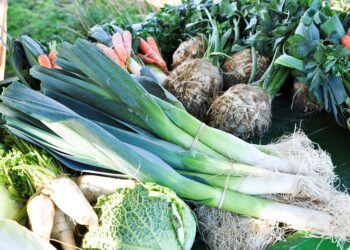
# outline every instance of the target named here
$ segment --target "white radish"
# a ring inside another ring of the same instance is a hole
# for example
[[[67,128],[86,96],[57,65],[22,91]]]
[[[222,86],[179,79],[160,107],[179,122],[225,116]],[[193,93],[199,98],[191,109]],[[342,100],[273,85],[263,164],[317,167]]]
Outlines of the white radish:
[[[102,195],[109,195],[115,192],[119,188],[133,188],[136,184],[136,180],[122,179],[118,179],[109,177],[105,177],[93,175],[83,175],[78,177],[75,181],[87,200],[90,202],[96,202],[98,197]]]
[[[86,199],[75,182],[68,178],[64,177],[58,177],[51,180],[47,183],[42,191],[44,194],[49,195],[52,200],[56,205],[60,209],[79,224],[84,225],[91,227],[98,227],[98,217],[92,207]]]
[[[68,218],[66,218],[66,215],[60,209],[56,207],[56,210],[54,218],[54,225],[52,231],[52,237],[60,242],[63,250],[72,250],[77,249],[75,240],[74,236],[74,232],[72,227],[69,224]]]
[[[42,238],[48,241],[50,240],[50,237],[53,226],[54,220],[55,207],[51,199],[44,195],[40,194],[33,197],[28,201],[27,207],[27,211],[33,233]]]

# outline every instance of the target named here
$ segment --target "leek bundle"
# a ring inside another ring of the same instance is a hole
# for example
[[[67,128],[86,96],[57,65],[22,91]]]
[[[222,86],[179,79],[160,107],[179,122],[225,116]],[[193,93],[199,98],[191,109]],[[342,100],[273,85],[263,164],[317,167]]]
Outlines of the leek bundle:
[[[32,69],[32,75],[42,81],[42,94],[25,87],[16,82],[6,89],[1,97],[1,110],[11,131],[18,136],[44,147],[65,164],[76,169],[108,171],[116,171],[144,182],[154,182],[174,190],[180,197],[213,207],[252,217],[285,223],[291,228],[307,230],[321,235],[334,236],[344,239],[350,235],[347,229],[347,212],[337,213],[339,202],[348,202],[348,197],[331,189],[329,185],[335,179],[331,163],[324,164],[324,168],[314,169],[315,165],[304,159],[293,158],[293,152],[286,151],[286,142],[268,146],[252,145],[224,132],[206,126],[181,109],[148,92],[146,88],[102,53],[98,48],[86,41],[79,40],[72,46],[64,46],[59,53],[85,76],[60,70],[50,70],[46,72],[37,67]],[[262,194],[250,189],[258,177],[267,177],[278,183],[275,190],[266,190],[263,194],[288,193],[285,184],[289,177],[317,184],[315,195],[319,202],[318,206],[311,202],[301,203],[297,206],[245,194]],[[323,193],[331,194],[329,198],[324,200]],[[208,176],[220,174],[226,178]],[[245,178],[245,187],[239,178]],[[278,189],[282,182],[284,188]],[[310,180],[317,177],[316,182]]]

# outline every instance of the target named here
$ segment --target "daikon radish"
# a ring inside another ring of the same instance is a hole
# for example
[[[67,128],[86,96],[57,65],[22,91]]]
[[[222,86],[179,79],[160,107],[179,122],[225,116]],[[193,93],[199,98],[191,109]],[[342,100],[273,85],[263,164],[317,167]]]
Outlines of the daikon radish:
[[[51,235],[53,236],[51,237],[55,239],[62,244],[61,245],[61,246],[63,250],[72,250],[77,249],[75,240],[74,236],[74,232],[72,228],[69,224],[65,215],[60,209],[56,207],[56,210],[54,218],[54,224]]]
[[[28,202],[27,207],[27,211],[33,233],[42,238],[49,241],[51,233],[53,227],[54,219],[55,208],[53,203],[51,199],[47,196],[41,194],[31,198]]]
[[[58,177],[51,180],[47,183],[42,191],[45,194],[49,195],[53,202],[66,214],[74,220],[79,224],[84,225],[91,227],[98,226],[98,217],[89,203],[73,180],[65,177]]]
[[[109,177],[105,177],[93,175],[83,175],[78,177],[75,181],[87,200],[90,202],[96,202],[98,197],[102,195],[109,195],[115,192],[116,189],[121,188],[132,188],[136,186],[136,181],[132,180],[122,179],[118,179]]]

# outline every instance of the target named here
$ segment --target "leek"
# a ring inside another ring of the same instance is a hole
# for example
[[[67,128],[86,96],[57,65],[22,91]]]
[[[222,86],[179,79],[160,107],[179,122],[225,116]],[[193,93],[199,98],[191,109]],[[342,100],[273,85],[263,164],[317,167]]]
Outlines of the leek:
[[[142,181],[150,181],[170,188],[183,198],[192,200],[213,207],[220,207],[225,210],[248,216],[286,223],[294,228],[310,230],[310,231],[323,233],[336,222],[332,215],[325,212],[280,203],[231,191],[213,187],[185,177],[179,174],[160,159],[155,160],[155,156],[140,154],[116,138],[101,127],[89,120],[80,116],[61,104],[49,98],[18,83],[14,82],[11,86],[5,89],[1,98],[3,102],[1,105],[3,113],[6,119],[23,120],[25,124],[30,123],[29,119],[45,125],[48,130],[73,148],[77,146],[81,155],[89,155],[106,168],[126,174]],[[31,135],[26,130],[26,125],[17,127],[24,134]],[[80,155],[72,154],[78,162]],[[37,142],[46,140],[37,137]],[[55,151],[48,142],[50,150]]]

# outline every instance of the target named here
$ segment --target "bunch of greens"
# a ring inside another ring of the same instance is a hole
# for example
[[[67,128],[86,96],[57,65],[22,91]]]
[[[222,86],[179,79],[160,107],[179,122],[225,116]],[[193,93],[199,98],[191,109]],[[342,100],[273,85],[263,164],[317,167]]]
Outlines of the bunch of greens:
[[[329,16],[319,9],[311,8],[305,12],[301,19],[295,34],[288,39],[284,48],[284,54],[277,59],[276,63],[293,69],[293,74],[298,81],[308,86],[309,99],[316,99],[323,107],[328,112],[332,112],[336,120],[341,125],[345,125],[346,121],[348,115],[346,111],[346,102],[350,89],[348,79],[350,79],[349,75],[350,63],[348,59],[349,52],[344,46],[340,44],[340,38],[345,35],[345,30],[337,14]]]
[[[44,150],[38,148],[25,141],[17,138],[12,135],[7,135],[5,138],[4,144],[1,144],[2,148],[0,151],[0,183],[2,183],[14,198],[19,201],[23,202],[30,198],[34,194],[36,193],[36,188],[30,179],[30,175],[26,172],[29,166],[46,169],[55,173],[61,172],[61,169],[50,155]]]
[[[180,249],[187,250],[191,249],[196,233],[196,222],[193,214],[189,207],[171,190],[152,183],[138,184],[135,188],[129,188],[119,189],[112,195],[100,197],[95,207],[100,219],[100,226],[91,230],[84,236],[82,247],[92,249],[113,249],[136,248],[140,247],[152,249]]]
[[[310,1],[303,1],[295,0],[289,1],[278,0],[274,1],[261,1],[247,5],[242,8],[245,24],[245,28],[243,33],[244,37],[241,42],[240,46],[234,45],[235,48],[240,49],[240,47],[251,47],[253,67],[251,74],[251,79],[254,79],[256,68],[256,51],[272,59],[270,65],[263,76],[253,85],[257,84],[268,93],[271,99],[276,95],[286,80],[289,74],[289,70],[285,67],[278,65],[274,65],[274,62],[277,57],[283,53],[282,49],[285,42],[295,31],[299,23],[301,17],[307,8],[311,5],[319,5],[322,3],[318,0]]]
[[[207,57],[214,57],[213,61],[218,60],[214,58],[225,52],[229,52],[233,42],[234,43],[238,40],[240,32],[239,22],[240,18],[239,7],[240,3],[227,0],[219,1],[208,0],[196,1],[189,1],[185,0],[182,5],[174,6],[166,5],[155,14],[151,16],[137,28],[137,35],[143,37],[151,36],[155,37],[162,52],[167,62],[171,63],[173,54],[182,40],[186,40],[190,37],[200,34],[207,39],[207,47],[213,47],[208,49],[209,54]],[[224,47],[225,43],[229,44]]]

